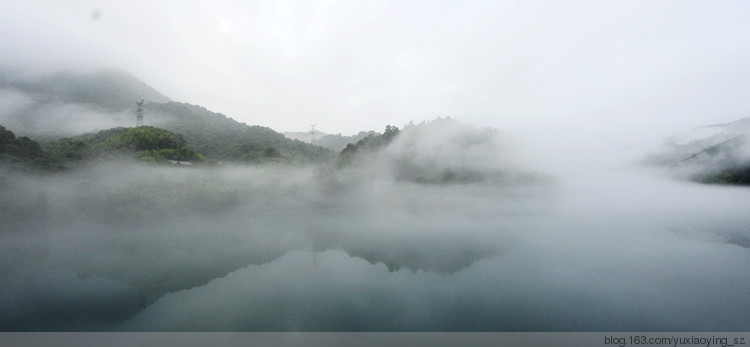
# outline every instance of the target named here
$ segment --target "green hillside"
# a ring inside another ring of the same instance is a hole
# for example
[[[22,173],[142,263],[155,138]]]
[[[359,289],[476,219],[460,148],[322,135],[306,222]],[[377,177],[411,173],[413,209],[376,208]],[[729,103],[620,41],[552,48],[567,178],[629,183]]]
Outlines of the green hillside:
[[[9,72],[0,73],[0,88],[11,90],[23,104],[21,108],[13,105],[0,105],[15,110],[0,117],[0,122],[17,132],[36,138],[71,138],[83,133],[89,133],[104,129],[135,125],[136,102],[144,100],[144,123],[182,135],[191,148],[215,162],[264,163],[304,163],[324,161],[336,157],[333,152],[325,148],[289,139],[269,128],[244,124],[200,106],[184,103],[170,102],[168,98],[127,72],[109,70],[89,74],[60,73],[31,79],[15,77]],[[61,151],[73,156],[81,155],[78,150],[69,148]]]
[[[44,152],[39,144],[27,137],[23,137],[17,138],[13,132],[0,125],[0,163],[28,164],[39,160],[44,157]]]
[[[364,153],[373,152],[377,151],[388,146],[401,131],[395,126],[387,125],[383,133],[383,134],[372,133],[365,137],[354,143],[350,143],[339,153],[339,164],[347,164],[352,162],[357,157]]]
[[[170,160],[183,161],[204,161],[205,157],[188,146],[187,141],[179,134],[166,130],[149,126],[133,128],[114,128],[90,134],[86,134],[70,138],[66,138],[49,143],[43,146],[48,157],[65,163],[71,163],[86,159],[112,158],[122,156],[129,156],[142,161],[157,162],[165,162]]]
[[[271,162],[294,163],[317,162],[333,158],[336,154],[325,148],[305,143],[301,141],[288,139],[283,135],[269,128],[255,125],[251,126],[238,122],[219,113],[212,112],[200,106],[174,102],[165,103],[151,103],[144,105],[144,118],[146,123],[150,124],[182,134],[191,146],[201,153],[205,154],[209,159],[217,161],[255,163]]]
[[[312,132],[285,132],[283,133],[287,138],[299,140],[308,143],[313,143],[318,146],[324,147],[335,152],[339,152],[345,148],[349,144],[353,144],[370,135],[377,135],[376,131],[361,131],[357,134],[352,136],[344,136],[340,134],[328,134],[316,132],[316,137],[313,142]]]

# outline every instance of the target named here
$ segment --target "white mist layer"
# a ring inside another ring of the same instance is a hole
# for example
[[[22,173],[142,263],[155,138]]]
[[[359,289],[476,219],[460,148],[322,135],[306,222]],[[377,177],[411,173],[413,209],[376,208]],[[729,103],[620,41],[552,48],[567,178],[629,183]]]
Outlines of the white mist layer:
[[[739,331],[749,329],[750,247],[750,213],[746,205],[750,189],[679,182],[638,168],[594,169],[590,166],[552,178],[517,180],[490,173],[525,172],[525,168],[507,160],[472,162],[463,159],[491,157],[498,147],[489,142],[471,142],[467,152],[451,152],[438,144],[409,145],[406,137],[351,168],[237,167],[183,169],[122,162],[100,162],[73,172],[44,176],[18,176],[6,171],[0,176],[3,241],[0,245],[0,327],[6,330],[67,330],[396,331],[400,330],[571,331],[617,330],[644,331]],[[478,174],[470,180],[417,181],[398,175],[399,157],[418,157],[419,169],[467,169]],[[465,138],[463,132],[443,133],[445,139]]]
[[[268,264],[249,266],[197,288],[166,295],[122,327],[129,330],[507,330],[651,330],[674,331],[697,330],[745,330],[750,322],[745,313],[750,307],[746,299],[750,277],[744,270],[750,262],[749,246],[732,243],[732,238],[748,238],[750,234],[742,227],[750,222],[747,209],[740,202],[750,191],[676,183],[635,173],[591,177],[566,185],[559,209],[541,212],[528,205],[516,205],[527,214],[484,216],[471,220],[478,225],[506,224],[502,232],[487,229],[483,241],[505,249],[501,256],[486,258],[454,273],[391,271],[381,264],[372,264],[337,250],[320,253],[292,252]],[[474,207],[486,202],[480,199],[468,203]]]

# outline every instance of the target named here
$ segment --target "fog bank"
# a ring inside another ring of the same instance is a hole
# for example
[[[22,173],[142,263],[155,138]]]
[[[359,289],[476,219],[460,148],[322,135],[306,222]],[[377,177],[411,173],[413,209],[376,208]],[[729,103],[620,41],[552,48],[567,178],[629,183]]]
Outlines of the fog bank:
[[[683,183],[642,169],[602,169],[526,183],[489,180],[467,182],[423,183],[400,179],[387,159],[410,153],[403,143],[395,142],[377,157],[346,169],[283,167],[170,168],[123,162],[102,162],[81,170],[53,176],[19,176],[3,171],[2,215],[15,218],[3,225],[0,327],[6,330],[88,330],[347,331],[594,331],[598,330],[731,331],[748,330],[750,276],[745,270],[750,263],[747,199],[748,189]],[[492,170],[521,167],[497,165]],[[421,148],[418,155],[429,158],[428,152]]]

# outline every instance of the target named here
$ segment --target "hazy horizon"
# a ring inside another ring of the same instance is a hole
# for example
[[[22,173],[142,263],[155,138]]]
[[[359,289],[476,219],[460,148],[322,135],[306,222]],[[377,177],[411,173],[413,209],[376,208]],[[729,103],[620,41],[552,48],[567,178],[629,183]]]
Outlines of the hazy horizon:
[[[750,327],[747,266],[750,262],[746,187],[708,185],[676,180],[662,172],[629,163],[624,152],[612,152],[614,166],[589,166],[575,170],[556,170],[513,146],[500,132],[478,129],[455,122],[443,121],[403,130],[390,144],[375,153],[364,153],[345,166],[226,165],[188,169],[122,160],[100,160],[56,174],[34,175],[0,169],[1,213],[0,328],[10,331],[619,331],[743,331]]]
[[[699,125],[726,122],[750,115],[741,95],[747,95],[750,70],[743,64],[749,58],[750,27],[743,15],[750,7],[744,0],[707,3],[678,1],[610,3],[584,1],[568,4],[544,1],[392,2],[207,2],[141,2],[35,1],[9,4],[1,15],[0,66],[36,74],[64,69],[85,70],[111,68],[126,70],[176,101],[199,104],[249,124],[261,124],[280,131],[306,131],[312,123],[330,133],[354,134],[361,130],[380,130],[386,124],[400,125],[447,116],[478,126],[487,126],[523,133],[539,128],[551,134],[552,129],[592,128],[609,138],[624,133],[639,140],[657,138],[669,127],[688,129]]]

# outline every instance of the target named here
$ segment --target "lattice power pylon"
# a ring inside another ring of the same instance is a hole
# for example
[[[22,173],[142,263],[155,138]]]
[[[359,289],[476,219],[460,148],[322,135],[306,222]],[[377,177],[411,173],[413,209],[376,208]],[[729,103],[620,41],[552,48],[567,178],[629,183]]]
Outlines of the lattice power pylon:
[[[136,102],[137,106],[138,106],[136,112],[136,127],[139,127],[144,125],[143,114],[143,107],[144,100],[139,101],[141,102]]]

